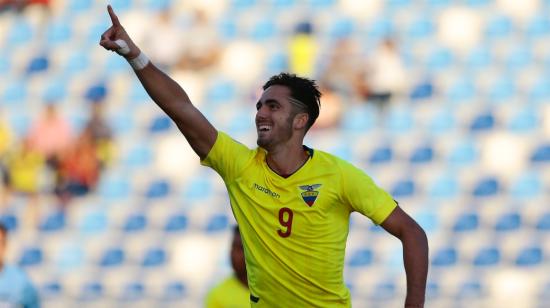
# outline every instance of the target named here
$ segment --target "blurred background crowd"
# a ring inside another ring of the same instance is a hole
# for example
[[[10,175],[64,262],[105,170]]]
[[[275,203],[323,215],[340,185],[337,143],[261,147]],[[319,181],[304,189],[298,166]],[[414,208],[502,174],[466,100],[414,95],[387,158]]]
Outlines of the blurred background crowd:
[[[550,0],[356,0],[207,0],[201,1],[115,0],[111,3],[128,32],[147,55],[185,89],[192,100],[216,127],[251,147],[255,145],[254,106],[263,83],[273,74],[288,71],[317,80],[323,93],[320,117],[306,140],[311,147],[329,151],[361,167],[394,196],[428,233],[431,251],[427,307],[543,307],[550,304],[550,211],[549,202],[550,122]],[[149,98],[123,58],[99,48],[99,37],[110,25],[104,0],[0,0],[0,162],[2,177],[0,220],[9,229],[8,259],[29,273],[45,306],[85,304],[115,306],[123,303],[148,307],[155,303],[201,307],[208,289],[230,271],[228,254],[233,220],[223,184],[216,174],[203,167],[174,126]],[[346,258],[346,278],[355,306],[400,306],[405,295],[400,245],[364,218],[353,216]]]

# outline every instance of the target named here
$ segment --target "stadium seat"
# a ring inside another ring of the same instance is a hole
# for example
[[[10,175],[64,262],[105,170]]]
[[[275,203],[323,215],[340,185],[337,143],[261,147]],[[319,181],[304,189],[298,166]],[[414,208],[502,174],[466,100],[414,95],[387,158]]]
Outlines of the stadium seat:
[[[146,229],[148,221],[147,216],[146,216],[142,214],[131,214],[126,220],[123,226],[123,231],[129,233],[133,233],[142,231]]]
[[[525,133],[532,132],[539,127],[540,119],[535,110],[526,108],[520,110],[512,116],[509,120],[507,125],[509,130],[513,132],[520,133]]]
[[[454,58],[452,51],[446,48],[438,48],[431,53],[428,57],[426,65],[428,70],[433,71],[441,71],[449,68],[453,64]]]
[[[182,214],[175,214],[177,215],[173,215],[169,216],[164,226],[164,231],[167,232],[181,232],[186,230],[188,224],[188,220],[186,216]]]
[[[47,301],[50,300],[61,297],[63,294],[63,287],[60,281],[56,280],[49,280],[40,285],[39,292],[39,294],[40,298]]]
[[[171,186],[169,181],[165,179],[157,179],[149,184],[149,186],[147,189],[145,196],[149,199],[154,199],[163,198],[169,195],[171,191]]]
[[[476,145],[472,140],[466,140],[464,141],[460,141],[452,148],[450,153],[448,157],[448,160],[451,165],[458,165],[460,166],[469,165],[476,162],[479,158],[479,150]]]
[[[534,56],[528,46],[521,46],[521,47],[517,47],[508,54],[506,61],[506,65],[509,70],[515,71],[523,69],[532,64]]]
[[[125,260],[125,251],[120,248],[110,248],[105,251],[104,252],[100,260],[99,265],[103,267],[112,267],[119,266],[123,264]]]
[[[462,78],[452,85],[448,91],[447,95],[446,95],[450,102],[454,104],[459,104],[471,101],[476,95],[476,88],[475,84],[471,79],[467,78]]]
[[[120,175],[110,175],[101,177],[98,190],[99,194],[103,200],[122,200],[127,198],[130,194],[131,190],[131,186],[130,179],[124,177]]]
[[[9,32],[7,36],[7,42],[8,46],[13,46],[11,47],[19,46],[23,46],[31,41],[35,36],[34,30],[30,24],[23,18],[18,18],[12,25]]]
[[[114,10],[119,13],[130,9],[133,7],[133,4],[131,0],[111,0],[110,3]]]
[[[135,302],[139,300],[144,298],[146,295],[146,289],[144,284],[140,281],[132,281],[123,285],[123,289],[120,296],[119,300],[123,301],[124,302]]]
[[[45,232],[53,232],[61,230],[65,227],[66,223],[66,218],[64,213],[62,212],[53,212],[55,213],[51,213],[40,223],[39,227],[40,231]]]
[[[502,232],[512,231],[520,229],[522,222],[521,216],[520,214],[516,212],[511,212],[513,213],[506,213],[499,217],[498,218],[494,227],[496,231],[501,232]]]
[[[528,93],[529,101],[534,103],[536,104],[540,103],[544,103],[550,100],[550,89],[549,85],[550,81],[548,78],[543,77],[537,81],[536,82],[529,91]]]
[[[433,198],[440,199],[450,199],[454,198],[459,195],[460,191],[460,185],[457,179],[452,173],[447,173],[449,174],[444,174],[438,177],[430,183],[428,184],[427,191],[428,195]]]
[[[273,38],[278,30],[274,20],[268,19],[260,19],[256,24],[251,31],[250,35],[253,40],[257,42],[264,42],[268,41]]]
[[[2,99],[3,105],[7,104],[10,105],[18,105],[24,103],[28,95],[28,91],[27,86],[24,81],[18,81],[15,79],[10,81],[10,83],[5,87]]]
[[[513,23],[510,17],[501,15],[497,16],[491,18],[488,22],[485,29],[485,34],[486,38],[490,40],[497,39],[502,39],[507,37],[511,34],[513,27]]]
[[[210,85],[206,91],[205,102],[209,104],[209,106],[215,106],[229,102],[234,100],[236,96],[237,92],[236,85],[232,81],[228,80],[214,80]]]
[[[16,215],[12,214],[4,214],[0,216],[0,223],[2,223],[7,229],[9,233],[17,231],[18,225],[18,218]]]
[[[396,199],[406,197],[410,197],[414,195],[415,194],[416,186],[413,180],[411,179],[403,179],[405,180],[400,180],[393,184],[393,185],[390,190],[390,194]]]
[[[329,36],[333,39],[337,40],[342,38],[349,37],[355,30],[355,24],[353,19],[344,17],[340,17],[333,21],[330,26],[329,30]]]
[[[149,127],[150,132],[155,134],[162,133],[166,132],[171,129],[172,125],[172,120],[167,116],[163,114],[155,117],[153,119]]]
[[[49,45],[55,45],[65,43],[71,40],[72,32],[73,27],[69,26],[71,25],[70,21],[66,19],[61,20],[57,20],[49,24],[49,25],[46,31],[46,36]]]
[[[431,262],[432,266],[442,267],[447,266],[455,266],[458,260],[458,253],[455,247],[448,247],[444,248],[441,248],[436,251],[435,252],[431,258]]]
[[[165,301],[178,301],[184,298],[186,294],[186,290],[185,286],[182,282],[176,281],[172,281],[164,285],[164,289],[163,294],[161,299]]]
[[[390,132],[398,135],[410,132],[413,128],[415,123],[414,124],[413,113],[410,109],[405,107],[400,108],[394,108],[390,110],[385,123],[386,127]]]
[[[371,299],[376,301],[392,299],[395,295],[396,296],[397,291],[397,287],[394,281],[380,281],[375,284],[373,289],[369,297]]]
[[[549,232],[550,230],[550,212],[546,212],[548,213],[544,213],[537,221],[536,224],[536,228],[538,231]]]
[[[141,263],[142,267],[150,268],[155,267],[163,266],[167,261],[167,255],[165,250],[161,248],[149,248],[151,249],[147,250],[143,258]]]
[[[27,74],[32,74],[42,72],[48,70],[49,66],[49,61],[48,57],[44,55],[39,55],[41,56],[34,57],[30,62],[28,65],[26,70]]]
[[[432,135],[440,136],[444,136],[450,132],[457,127],[457,122],[453,111],[447,110],[443,110],[438,112],[429,120],[428,127],[429,130]]]
[[[359,267],[368,266],[372,264],[374,260],[374,254],[371,249],[365,248],[363,249],[358,249],[352,252],[351,256],[347,262],[348,265],[352,267]]]
[[[538,246],[534,246],[530,247],[527,247],[520,250],[515,260],[515,265],[522,267],[528,267],[540,265],[544,259],[544,254],[542,248]]]
[[[91,280],[86,282],[82,285],[81,286],[78,296],[77,295],[78,300],[86,302],[87,301],[92,301],[100,299],[104,297],[104,288],[105,290],[103,283],[100,281]]]
[[[477,267],[482,267],[493,266],[497,265],[500,261],[501,259],[501,255],[500,250],[496,247],[491,246],[489,247],[484,247],[479,250],[476,254],[473,261],[473,265]]]
[[[512,183],[510,189],[510,193],[514,198],[524,199],[535,198],[541,195],[544,190],[542,180],[537,172],[527,172],[518,176]]]
[[[545,162],[545,163],[550,161],[550,144],[548,144],[544,143],[537,146],[534,150],[530,157],[531,162],[538,163]]]
[[[18,265],[22,267],[27,267],[41,265],[43,261],[43,252],[41,248],[37,246],[38,247],[28,247],[24,249],[18,261]]]
[[[205,199],[211,196],[213,192],[213,187],[211,182],[209,179],[202,177],[198,177],[191,179],[191,182],[187,185],[183,191],[183,199],[189,201],[193,201]]]
[[[256,5],[257,5],[257,0],[231,0],[230,3],[231,8],[238,11],[241,10],[248,10],[252,8]]]
[[[543,14],[541,14],[529,19],[527,26],[526,32],[528,37],[532,39],[542,39],[547,38],[550,34],[550,20]]]
[[[474,117],[470,125],[470,130],[473,132],[477,132],[490,130],[494,128],[496,120],[495,119],[494,115],[490,112],[486,112],[478,115]]]
[[[431,98],[434,94],[434,87],[433,83],[429,80],[423,80],[416,84],[414,85],[411,92],[409,96],[411,100],[415,101],[427,99]]]
[[[458,217],[455,221],[452,228],[454,232],[467,232],[476,230],[479,226],[479,217],[477,213],[464,213],[459,216]]]
[[[483,45],[473,49],[469,54],[466,59],[466,63],[469,69],[475,71],[488,68],[489,66],[493,64],[493,58],[491,52],[487,46]]]
[[[498,79],[492,84],[488,94],[491,102],[497,104],[502,104],[507,102],[508,100],[513,99],[516,94],[516,85],[513,79],[507,77],[503,77]]]
[[[227,215],[221,214],[215,214],[208,220],[206,228],[206,232],[210,233],[214,232],[218,232],[226,230],[229,226],[229,219]]]
[[[374,21],[366,26],[367,35],[371,40],[376,41],[389,37],[395,31],[395,27],[391,19],[384,18],[379,18]]]
[[[485,292],[483,284],[477,279],[469,279],[462,282],[458,287],[456,298],[459,300],[465,300],[477,298],[481,298]]]
[[[415,20],[410,24],[406,30],[407,36],[414,40],[418,40],[427,38],[431,37],[434,32],[435,27],[433,21],[430,17],[420,17]]]
[[[424,145],[426,146],[421,146],[415,149],[414,149],[409,158],[409,162],[412,164],[426,163],[431,162],[434,158],[434,148],[429,145]]]
[[[65,243],[60,249],[55,256],[56,262],[60,272],[64,273],[68,273],[77,271],[82,270],[85,264],[85,253],[83,245],[80,243]]]
[[[66,6],[68,10],[72,13],[77,13],[75,14],[87,12],[92,9],[93,5],[93,0],[69,0],[67,6]]]
[[[486,197],[493,196],[500,192],[501,188],[500,186],[501,186],[497,178],[493,177],[487,177],[481,179],[475,183],[472,193],[474,197]]]
[[[129,167],[138,169],[146,167],[150,165],[153,161],[153,149],[149,144],[145,143],[136,143],[129,151],[127,155],[124,160],[124,164]]]
[[[50,81],[48,85],[46,87],[43,93],[43,100],[47,102],[62,101],[67,95],[67,87],[68,81],[63,78],[64,79],[54,80]]]
[[[344,111],[343,117],[340,125],[344,131],[348,134],[363,134],[369,131],[376,126],[377,116],[377,111],[371,106],[362,104],[358,106],[351,106]]]

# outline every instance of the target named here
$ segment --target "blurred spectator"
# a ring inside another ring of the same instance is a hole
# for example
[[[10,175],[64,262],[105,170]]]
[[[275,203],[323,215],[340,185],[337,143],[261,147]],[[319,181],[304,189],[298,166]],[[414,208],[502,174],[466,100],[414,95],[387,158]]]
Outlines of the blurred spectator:
[[[12,150],[8,152],[6,159],[7,181],[7,188],[3,198],[4,204],[9,204],[9,199],[12,194],[18,194],[28,197],[27,218],[28,225],[36,225],[38,222],[38,200],[41,187],[40,182],[45,165],[44,158],[40,153],[32,148],[30,142],[30,138],[25,138],[19,145]]]
[[[148,46],[148,54],[154,62],[158,64],[162,69],[167,69],[177,64],[183,52],[184,43],[181,29],[179,29],[174,19],[169,6],[158,12],[154,19],[150,23],[151,25],[145,29],[148,29],[144,35],[144,40],[143,44]],[[194,37],[188,40],[193,41]]]
[[[85,127],[85,131],[89,131],[92,139],[97,151],[97,157],[102,168],[108,165],[112,160],[114,149],[112,129],[105,119],[103,109],[105,104],[101,101],[96,101],[91,103],[91,115]]]
[[[315,67],[318,50],[318,46],[315,38],[313,35],[313,25],[309,22],[302,22],[297,25],[294,33],[289,42],[289,68],[291,73],[306,77],[312,77],[315,72]]]
[[[325,87],[342,94],[346,99],[357,96],[357,85],[359,80],[360,72],[358,64],[361,56],[357,42],[349,37],[345,37],[338,40],[333,46],[328,56],[327,63],[320,75],[320,83],[326,86]]]
[[[40,303],[37,291],[24,271],[14,265],[8,264],[6,258],[8,242],[8,232],[6,227],[0,223],[0,307],[14,307],[33,308],[40,307]]]
[[[31,149],[36,151],[45,157],[48,165],[54,169],[56,169],[57,161],[59,154],[67,148],[71,142],[72,134],[71,127],[67,119],[58,113],[55,103],[48,103],[45,107],[43,112],[32,126],[29,135],[29,140]]]
[[[0,174],[2,181],[3,187],[1,188],[6,188],[8,184],[8,172],[7,168],[6,163],[7,156],[10,149],[13,134],[9,125],[2,118],[0,121]]]
[[[343,105],[341,97],[338,92],[334,91],[329,87],[325,86],[327,85],[320,84],[320,90],[322,95],[320,99],[321,105],[319,116],[316,121],[312,128],[317,129],[333,128],[338,126],[342,117]]]
[[[394,41],[390,39],[385,39],[370,57],[367,61],[366,69],[363,73],[363,78],[359,88],[363,98],[367,99],[382,108],[396,95],[401,94],[406,91],[408,83],[407,78],[407,74],[405,68]]]
[[[100,166],[100,161],[97,154],[97,150],[94,141],[91,129],[85,129],[72,145],[63,152],[59,157],[58,180],[55,191],[59,199],[62,206],[65,206],[73,197],[85,195],[96,187],[99,178]]]
[[[50,8],[50,0],[0,0],[0,12],[8,10],[14,10],[19,12],[25,9],[30,6],[39,6],[45,9],[45,10],[49,10]]]
[[[183,31],[185,34],[185,43],[183,48],[183,52],[179,60],[178,68],[184,70],[198,71],[210,68],[218,62],[221,52],[221,44],[217,35],[217,32],[210,21],[207,14],[202,10],[198,9],[194,11],[193,22],[188,29]]]
[[[235,226],[233,230],[233,237],[230,254],[231,263],[234,273],[209,291],[206,298],[206,308],[227,308],[250,307],[250,301],[245,260],[242,240],[240,235],[238,226]]]

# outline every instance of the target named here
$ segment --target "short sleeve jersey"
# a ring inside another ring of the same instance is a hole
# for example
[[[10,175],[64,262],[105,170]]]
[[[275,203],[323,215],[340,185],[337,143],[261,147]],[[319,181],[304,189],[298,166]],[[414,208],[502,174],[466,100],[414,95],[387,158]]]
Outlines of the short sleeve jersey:
[[[310,156],[306,163],[292,175],[285,178],[272,171],[265,161],[267,153],[263,148],[250,149],[222,132],[218,132],[217,140],[202,164],[210,167],[220,174],[228,190],[233,213],[239,226],[244,246],[252,307],[349,307],[351,303],[349,291],[344,283],[343,274],[346,241],[349,229],[349,218],[351,213],[356,211],[371,219],[376,224],[382,223],[396,207],[396,203],[388,193],[378,187],[366,173],[347,162],[325,152],[306,148]]]

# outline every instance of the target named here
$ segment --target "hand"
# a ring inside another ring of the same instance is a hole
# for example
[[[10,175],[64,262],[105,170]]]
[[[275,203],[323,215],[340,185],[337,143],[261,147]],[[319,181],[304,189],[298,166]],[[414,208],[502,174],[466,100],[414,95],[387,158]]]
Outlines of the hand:
[[[103,47],[108,50],[115,51],[123,56],[128,59],[133,59],[137,57],[140,53],[139,49],[133,42],[125,30],[120,23],[118,19],[111,6],[108,4],[107,9],[112,22],[112,26],[106,31],[101,35],[101,39],[99,44]],[[129,48],[129,52],[124,54],[120,52],[120,48],[123,47],[116,43],[117,40],[121,40],[125,41]]]

